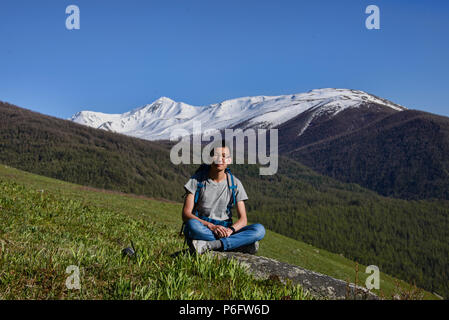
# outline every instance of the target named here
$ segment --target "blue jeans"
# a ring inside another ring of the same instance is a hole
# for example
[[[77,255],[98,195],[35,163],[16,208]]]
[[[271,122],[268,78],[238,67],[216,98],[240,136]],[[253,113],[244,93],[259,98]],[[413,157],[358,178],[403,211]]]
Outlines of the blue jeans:
[[[229,251],[242,246],[248,245],[260,240],[264,237],[265,233],[265,229],[262,224],[256,223],[257,224],[248,225],[235,232],[231,236],[223,238],[218,238],[222,241],[224,251]],[[189,219],[185,224],[184,233],[187,239],[195,240],[199,240],[212,241],[217,239],[212,231],[196,219]]]

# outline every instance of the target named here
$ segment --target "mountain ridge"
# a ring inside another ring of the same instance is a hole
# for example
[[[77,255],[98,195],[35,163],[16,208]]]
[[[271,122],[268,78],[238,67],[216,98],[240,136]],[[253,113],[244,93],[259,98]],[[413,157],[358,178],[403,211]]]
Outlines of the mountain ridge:
[[[406,108],[387,100],[359,90],[347,89],[324,88],[311,90],[305,93],[275,96],[258,96],[242,97],[223,101],[205,106],[192,106],[182,102],[178,102],[166,97],[161,97],[152,103],[121,114],[111,114],[89,111],[81,111],[72,116],[69,120],[92,127],[125,134],[149,140],[169,140],[171,131],[179,128],[190,130],[193,121],[200,121],[205,130],[222,130],[226,128],[275,128],[295,117],[305,112],[312,112],[314,118],[326,114],[331,116],[336,115],[344,110],[370,104],[380,105],[398,111],[406,110]],[[301,129],[301,134],[308,129],[311,120]]]

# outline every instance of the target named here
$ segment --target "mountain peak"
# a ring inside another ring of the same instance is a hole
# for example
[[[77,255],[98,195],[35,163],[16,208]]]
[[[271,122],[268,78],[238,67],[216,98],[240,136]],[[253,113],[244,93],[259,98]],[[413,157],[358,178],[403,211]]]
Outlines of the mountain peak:
[[[159,97],[155,102],[175,102],[175,101],[167,97],[163,96]]]

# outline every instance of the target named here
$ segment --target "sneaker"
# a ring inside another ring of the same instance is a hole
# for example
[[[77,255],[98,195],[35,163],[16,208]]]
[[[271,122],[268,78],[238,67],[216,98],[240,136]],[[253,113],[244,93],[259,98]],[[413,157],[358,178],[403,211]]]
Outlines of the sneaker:
[[[210,250],[207,241],[201,240],[192,240],[190,246],[191,250],[199,254],[203,254],[205,252]]]
[[[257,241],[253,243],[248,245],[242,246],[233,250],[233,251],[238,252],[250,254],[256,254],[259,248],[259,241]]]

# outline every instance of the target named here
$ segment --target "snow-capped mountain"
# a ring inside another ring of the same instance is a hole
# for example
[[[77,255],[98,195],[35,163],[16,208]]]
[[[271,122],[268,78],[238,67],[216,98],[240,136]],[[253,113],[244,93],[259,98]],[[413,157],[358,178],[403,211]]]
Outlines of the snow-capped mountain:
[[[405,110],[404,107],[362,91],[347,89],[324,88],[312,90],[306,93],[276,96],[258,96],[237,98],[206,106],[193,106],[180,102],[176,102],[166,97],[162,97],[150,104],[122,114],[111,114],[89,111],[81,111],[72,116],[70,120],[84,125],[150,140],[170,139],[171,132],[176,129],[184,129],[192,133],[193,121],[201,121],[201,128],[203,132],[228,128],[275,128],[303,114],[307,114],[307,119],[301,123],[300,128],[295,128],[297,136],[303,135],[315,119],[323,116],[332,117],[347,109],[373,105],[380,106],[397,111]]]

